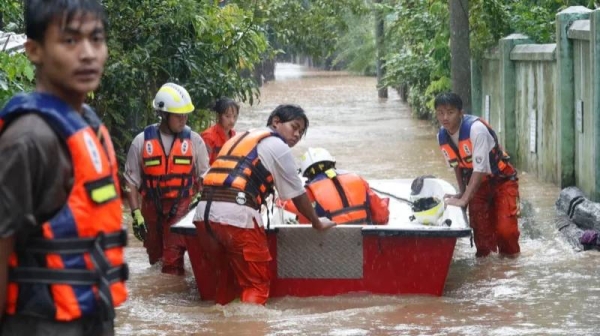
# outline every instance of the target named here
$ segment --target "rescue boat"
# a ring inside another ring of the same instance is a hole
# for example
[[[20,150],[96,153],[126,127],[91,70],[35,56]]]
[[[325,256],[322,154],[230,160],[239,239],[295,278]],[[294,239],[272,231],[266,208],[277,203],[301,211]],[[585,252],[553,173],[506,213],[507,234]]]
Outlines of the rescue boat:
[[[464,210],[453,206],[444,206],[443,201],[438,207],[422,212],[415,208],[416,201],[423,199],[443,200],[443,195],[456,193],[453,186],[444,180],[433,178],[424,178],[418,192],[414,193],[414,181],[410,179],[368,180],[370,187],[384,197],[390,197],[390,220],[388,225],[340,225],[326,231],[315,231],[310,225],[290,224],[294,222],[295,215],[276,207],[270,207],[270,211],[264,211],[265,224],[270,223],[266,231],[272,258],[270,265],[272,275],[270,297],[293,296],[297,297],[332,296],[355,292],[379,294],[410,294],[442,296],[457,239],[463,237],[469,237],[471,233]],[[210,266],[203,257],[196,235],[196,228],[192,222],[195,211],[191,212],[171,228],[172,232],[184,235],[191,263],[200,295],[203,300],[211,300],[214,296],[215,280]]]

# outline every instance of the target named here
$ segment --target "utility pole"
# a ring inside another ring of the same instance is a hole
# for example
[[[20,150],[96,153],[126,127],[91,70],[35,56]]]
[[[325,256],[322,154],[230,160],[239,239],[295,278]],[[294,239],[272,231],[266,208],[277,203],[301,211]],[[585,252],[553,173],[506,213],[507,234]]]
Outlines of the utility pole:
[[[470,52],[468,4],[468,0],[449,0],[450,28],[451,62],[451,73],[452,91],[460,96],[463,101],[463,107],[466,113],[472,113],[471,98],[471,79],[470,56]]]
[[[376,43],[377,55],[376,68],[377,76],[378,98],[388,98],[388,91],[387,87],[383,87],[382,84],[383,77],[385,76],[385,62],[383,58],[385,57],[385,45],[384,41],[385,37],[384,28],[384,19],[381,11],[376,5],[381,4],[382,0],[374,0],[375,6],[375,29]]]

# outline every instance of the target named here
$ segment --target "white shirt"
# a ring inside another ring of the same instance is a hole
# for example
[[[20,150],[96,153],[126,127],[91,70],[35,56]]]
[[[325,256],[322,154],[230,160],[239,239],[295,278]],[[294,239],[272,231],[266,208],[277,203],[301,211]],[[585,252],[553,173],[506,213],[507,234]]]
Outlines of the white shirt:
[[[489,154],[495,146],[495,142],[487,127],[481,122],[478,120],[473,123],[470,132],[470,138],[473,148],[473,152],[472,156],[473,162],[473,171],[490,174],[492,173],[489,158]],[[450,134],[451,141],[458,147],[459,137],[459,130],[454,134]]]
[[[271,136],[264,139],[258,144],[257,148],[259,159],[268,171],[272,174],[279,197],[283,200],[289,200],[305,193],[303,182],[297,173],[297,167],[290,147],[283,141],[280,138]],[[209,219],[211,221],[243,228],[254,228],[254,220],[258,225],[263,226],[262,217],[258,211],[250,207],[230,202],[220,202],[216,201],[211,203]],[[195,216],[193,221],[203,221],[206,202],[203,201],[198,204]]]
[[[140,132],[133,140],[128,153],[125,165],[124,176],[126,181],[134,185],[139,189],[142,182],[142,152],[144,141],[144,132]],[[209,159],[204,142],[198,133],[191,131],[191,139],[193,150],[194,163],[193,174],[196,179],[202,178],[208,170],[209,166]],[[168,156],[174,140],[174,135],[160,132],[161,137],[166,156]]]

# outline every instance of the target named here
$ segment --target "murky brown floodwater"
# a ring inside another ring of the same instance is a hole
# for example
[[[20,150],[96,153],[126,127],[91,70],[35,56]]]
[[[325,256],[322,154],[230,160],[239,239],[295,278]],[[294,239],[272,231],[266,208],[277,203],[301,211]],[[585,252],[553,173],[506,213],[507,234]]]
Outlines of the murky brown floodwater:
[[[555,186],[543,183],[521,172],[521,197],[527,204],[521,224],[521,256],[515,260],[491,257],[477,261],[467,238],[458,241],[443,297],[353,295],[313,298],[272,298],[264,308],[236,303],[223,306],[200,302],[190,266],[186,265],[188,273],[184,278],[162,275],[159,268],[149,266],[142,246],[132,236],[126,253],[131,268],[130,299],[118,310],[117,333],[121,335],[391,335],[600,335],[600,252],[575,252],[561,238],[555,227],[556,221],[561,220],[555,213],[554,203],[560,190]],[[236,129],[241,130],[265,125],[268,113],[277,105],[284,102],[300,104],[307,112],[311,123],[307,136],[293,151],[300,156],[309,145],[326,147],[337,159],[339,168],[355,171],[369,178],[412,178],[424,174],[433,174],[454,183],[454,174],[446,169],[437,146],[434,129],[426,122],[412,119],[408,109],[391,89],[389,100],[377,99],[374,78],[356,77],[342,73],[320,72],[289,64],[278,64],[277,80],[263,87],[259,105],[252,107],[244,106]]]

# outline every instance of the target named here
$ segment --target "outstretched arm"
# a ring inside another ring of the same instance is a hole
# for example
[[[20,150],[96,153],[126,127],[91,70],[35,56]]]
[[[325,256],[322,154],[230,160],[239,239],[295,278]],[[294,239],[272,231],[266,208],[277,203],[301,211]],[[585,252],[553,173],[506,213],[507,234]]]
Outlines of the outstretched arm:
[[[314,209],[307,194],[304,193],[292,199],[293,203],[297,208],[300,213],[309,219],[312,224],[313,228],[320,230],[325,230],[331,228],[337,224],[326,218],[319,218]]]

